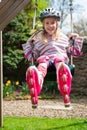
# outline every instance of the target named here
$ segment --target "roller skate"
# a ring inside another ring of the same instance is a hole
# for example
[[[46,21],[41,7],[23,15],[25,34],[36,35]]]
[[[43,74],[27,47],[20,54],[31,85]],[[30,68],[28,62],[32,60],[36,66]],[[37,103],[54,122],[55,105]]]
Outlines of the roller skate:
[[[26,76],[26,81],[28,85],[28,87],[30,90],[30,94],[31,98],[32,108],[37,108],[38,104],[38,96],[41,90],[40,83],[39,74],[37,68],[35,66],[31,66],[27,69]]]
[[[57,77],[58,87],[60,91],[63,96],[64,100],[64,103],[65,107],[69,107],[70,105],[70,96],[69,96],[71,89],[72,76],[70,71],[67,65],[63,63],[59,63],[57,71]]]

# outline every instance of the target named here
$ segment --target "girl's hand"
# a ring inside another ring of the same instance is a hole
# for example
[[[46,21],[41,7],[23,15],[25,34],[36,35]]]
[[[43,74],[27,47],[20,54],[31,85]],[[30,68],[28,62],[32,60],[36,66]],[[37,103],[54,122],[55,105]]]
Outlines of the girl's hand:
[[[33,37],[30,37],[28,40],[28,42],[33,43],[37,40]]]
[[[72,53],[74,56],[78,56],[82,55],[82,50],[83,42],[83,38],[78,35],[80,34],[75,33],[71,33],[69,36],[69,40],[72,52]]]
[[[72,34],[69,34],[68,38],[69,36],[69,39],[79,37],[79,34],[75,33],[70,33]]]

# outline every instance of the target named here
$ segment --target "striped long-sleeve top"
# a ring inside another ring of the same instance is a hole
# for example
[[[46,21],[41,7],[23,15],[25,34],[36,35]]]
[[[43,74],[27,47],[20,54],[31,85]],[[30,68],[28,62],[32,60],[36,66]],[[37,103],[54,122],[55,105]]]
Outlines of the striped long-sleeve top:
[[[66,63],[70,60],[69,59],[67,53],[71,53],[69,54],[77,56],[81,55],[81,49],[82,39],[79,39],[75,41],[75,43],[74,47],[70,45],[72,44],[69,43],[69,40],[67,36],[61,32],[59,34],[57,39],[51,39],[53,38],[49,36],[48,39],[45,38],[43,34],[43,31],[39,33],[35,36],[36,41],[35,39],[35,42],[33,44],[28,41],[24,44],[23,45],[23,49],[25,54],[25,58],[29,60],[27,61],[31,61],[32,57],[32,52],[35,60],[36,58],[36,60],[42,56],[48,56],[51,60],[55,58],[55,57],[57,58],[64,59]]]

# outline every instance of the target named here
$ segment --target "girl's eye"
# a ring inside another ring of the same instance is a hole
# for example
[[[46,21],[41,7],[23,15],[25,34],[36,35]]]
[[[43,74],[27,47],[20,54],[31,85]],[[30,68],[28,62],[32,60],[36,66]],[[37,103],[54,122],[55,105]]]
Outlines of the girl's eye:
[[[50,25],[48,24],[52,25],[56,23],[54,22],[50,22],[52,23],[46,22],[46,25]]]
[[[50,23],[53,24],[55,24],[55,22]]]
[[[50,22],[46,22],[47,26],[49,23]]]

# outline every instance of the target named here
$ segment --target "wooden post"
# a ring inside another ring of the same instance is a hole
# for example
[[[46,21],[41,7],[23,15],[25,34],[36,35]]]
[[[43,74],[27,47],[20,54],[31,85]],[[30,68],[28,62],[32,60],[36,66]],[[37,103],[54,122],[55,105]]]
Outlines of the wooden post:
[[[3,125],[3,68],[2,55],[2,31],[0,31],[0,127],[4,126]]]
[[[4,126],[3,125],[3,114],[2,109],[3,111],[3,104],[2,106],[3,102],[3,89],[2,88],[3,80],[2,76],[3,78],[2,74],[3,76],[2,71],[3,73],[2,67],[3,69],[2,60],[2,31],[0,31],[0,127]],[[1,3],[1,0],[0,1]]]
[[[3,102],[3,91],[2,86],[3,82],[2,78],[3,80],[2,76],[3,78],[2,73],[3,72],[2,69],[3,68],[2,61],[2,31],[0,31],[0,127],[4,126],[3,125],[3,114],[2,109],[3,111],[3,104],[2,106]],[[0,1],[1,3],[1,0]]]

